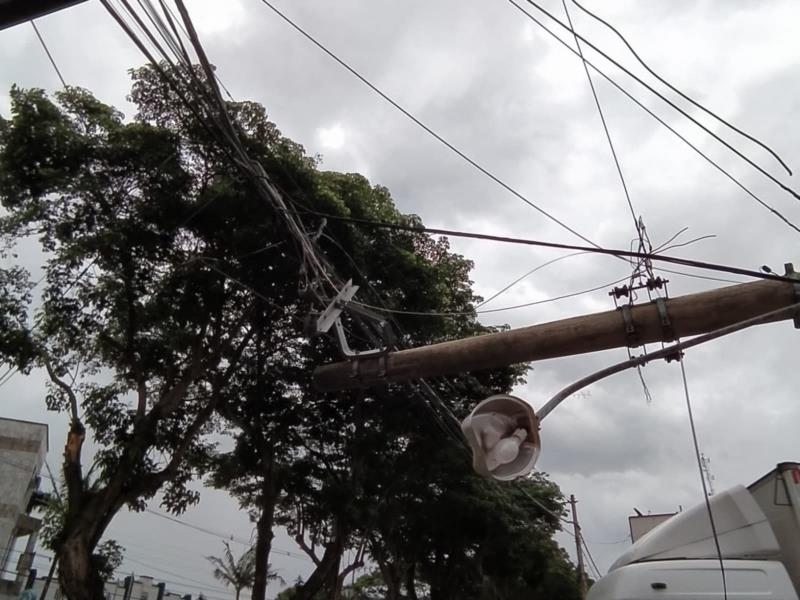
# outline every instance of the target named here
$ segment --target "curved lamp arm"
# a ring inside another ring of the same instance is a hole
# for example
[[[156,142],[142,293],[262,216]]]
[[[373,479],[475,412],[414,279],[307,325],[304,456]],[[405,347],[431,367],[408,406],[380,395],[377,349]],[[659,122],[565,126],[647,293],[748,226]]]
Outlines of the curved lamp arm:
[[[638,356],[603,369],[573,383],[563,389],[549,400],[536,414],[540,422],[568,397],[583,388],[604,378],[633,367],[644,365],[653,360],[664,358],[681,352],[685,349],[713,340],[749,327],[777,320],[800,310],[800,302],[792,305],[754,317],[694,338],[684,342],[680,342],[657,351]]]

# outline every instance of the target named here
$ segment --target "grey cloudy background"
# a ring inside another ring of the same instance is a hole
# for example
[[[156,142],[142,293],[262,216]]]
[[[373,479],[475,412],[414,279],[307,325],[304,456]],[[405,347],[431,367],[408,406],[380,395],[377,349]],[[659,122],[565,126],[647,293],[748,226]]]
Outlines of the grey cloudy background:
[[[635,232],[580,61],[503,0],[355,1],[276,0],[277,6],[427,124],[543,208],[604,247],[627,248]],[[257,0],[193,0],[189,3],[208,53],[234,97],[262,102],[284,133],[324,157],[325,168],[360,172],[390,189],[401,210],[420,214],[427,225],[575,243],[580,241],[483,176],[343,70]],[[627,517],[633,510],[664,512],[702,500],[678,365],[661,362],[643,370],[654,400],[647,402],[635,372],[621,374],[570,400],[544,421],[541,464],[566,493],[577,495],[586,540],[602,572],[626,548]],[[742,128],[766,141],[796,168],[800,117],[799,4],[790,0],[587,2],[587,6],[615,24],[653,68]],[[643,216],[655,245],[688,226],[684,239],[713,233],[716,238],[673,251],[676,255],[755,268],[800,260],[797,235],[607,83],[595,80],[637,213]],[[718,489],[753,481],[780,461],[800,459],[795,433],[800,414],[796,399],[797,332],[785,323],[754,329],[691,351],[685,360],[702,450],[710,458]],[[127,69],[143,61],[98,2],[94,1],[39,20],[39,26],[68,83],[85,87],[129,113]],[[124,569],[165,579],[178,591],[230,598],[211,578],[203,556],[222,552],[220,539],[146,514],[121,514],[108,531],[129,550]],[[516,305],[600,286],[629,274],[629,266],[613,258],[585,255],[564,260],[540,271],[493,301],[488,308]],[[587,56],[788,218],[800,222],[800,204],[589,51]],[[0,32],[0,110],[7,115],[10,84],[58,89],[59,83],[28,23]],[[474,285],[486,298],[535,266],[560,255],[554,251],[452,239],[454,248],[475,261]],[[568,382],[626,357],[624,349],[537,363],[520,395],[538,407]],[[41,377],[17,378],[2,389],[3,415],[50,422],[51,465],[58,464],[66,418],[44,412]],[[485,322],[521,326],[613,307],[604,290],[552,303],[486,315]],[[222,492],[204,491],[200,504],[181,517],[189,522],[247,541],[251,528],[246,515]],[[575,28],[638,73],[642,73],[617,38],[572,7]],[[309,560],[277,553],[271,558],[287,581],[310,571]],[[672,296],[724,284],[669,274]],[[777,175],[778,167],[764,152],[729,135],[730,140]],[[285,535],[276,537],[275,547],[294,553],[299,551]],[[691,113],[721,134],[729,133],[692,108]],[[545,5],[563,19],[561,2],[547,0]],[[33,254],[23,257],[33,268],[40,257]],[[572,552],[571,538],[562,534],[560,541]]]

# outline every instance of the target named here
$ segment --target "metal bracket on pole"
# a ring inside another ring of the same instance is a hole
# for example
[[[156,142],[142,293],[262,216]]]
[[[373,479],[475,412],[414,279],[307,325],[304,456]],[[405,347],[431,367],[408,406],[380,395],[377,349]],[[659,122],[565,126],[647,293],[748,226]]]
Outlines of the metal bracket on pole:
[[[316,325],[316,333],[327,333],[331,327],[335,329],[340,348],[345,358],[354,359],[354,377],[358,377],[358,368],[357,359],[361,357],[379,356],[388,352],[391,338],[391,332],[388,322],[382,316],[350,303],[360,287],[354,284],[349,279],[318,319]],[[351,348],[347,339],[345,331],[341,321],[341,317],[343,310],[352,313],[377,321],[380,327],[383,344],[381,348],[359,351]]]
[[[622,315],[625,328],[625,332],[627,340],[627,345],[630,347],[637,347],[641,345],[633,318],[630,304],[625,304],[618,308]]]
[[[796,272],[794,269],[793,263],[785,263],[784,267],[785,269],[785,277],[791,278],[797,280],[797,283],[793,284],[796,301],[800,302],[800,273]],[[800,329],[800,313],[794,315],[793,321],[796,329]]]

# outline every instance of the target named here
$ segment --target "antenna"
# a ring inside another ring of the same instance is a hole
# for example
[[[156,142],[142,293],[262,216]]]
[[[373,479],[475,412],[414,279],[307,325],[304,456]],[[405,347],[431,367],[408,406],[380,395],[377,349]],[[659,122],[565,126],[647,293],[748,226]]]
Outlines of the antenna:
[[[707,492],[709,497],[713,496],[715,492],[714,489],[714,484],[715,478],[711,470],[710,463],[710,459],[701,453],[701,465],[703,473],[707,483]]]

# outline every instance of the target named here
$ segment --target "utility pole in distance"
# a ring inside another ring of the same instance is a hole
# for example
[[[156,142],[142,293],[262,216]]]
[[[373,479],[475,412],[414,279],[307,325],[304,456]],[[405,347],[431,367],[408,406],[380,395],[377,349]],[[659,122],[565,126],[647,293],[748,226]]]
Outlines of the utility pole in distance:
[[[571,506],[572,520],[576,545],[576,550],[579,584],[579,588],[582,598],[585,598],[587,594],[587,586],[583,554],[581,531],[578,519],[576,506],[577,502],[574,495],[571,494],[569,500]]]
[[[513,364],[586,353],[620,347],[634,347],[649,343],[704,334],[774,311],[791,307],[798,302],[798,283],[776,280],[763,280],[642,304],[542,324],[367,357],[355,356],[352,360],[316,367],[313,378],[315,386],[322,391],[370,387],[422,377],[434,377],[480,369],[496,368]],[[797,325],[797,315],[788,313],[774,320],[795,319]],[[798,276],[787,264],[787,276]]]

